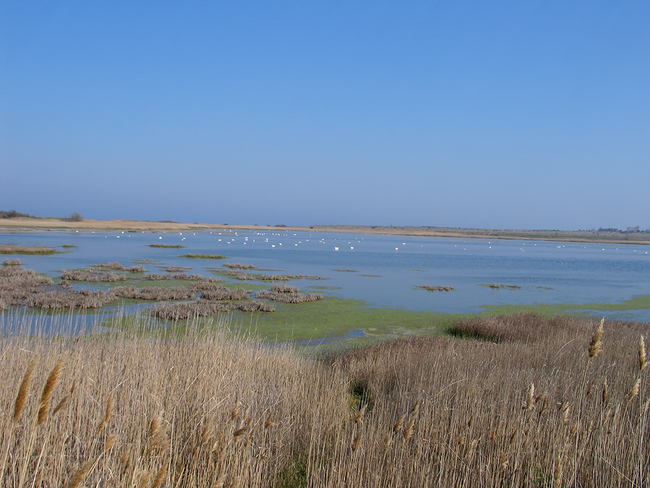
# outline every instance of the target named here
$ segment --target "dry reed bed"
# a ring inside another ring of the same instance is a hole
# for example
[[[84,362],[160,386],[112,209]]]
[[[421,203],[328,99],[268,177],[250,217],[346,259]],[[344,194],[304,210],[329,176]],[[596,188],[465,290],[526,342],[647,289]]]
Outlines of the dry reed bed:
[[[12,266],[21,266],[21,261],[18,259],[13,259],[11,260],[7,259],[1,264],[5,267]]]
[[[94,268],[99,268],[110,269],[120,271],[124,271],[132,273],[143,273],[146,271],[144,267],[139,265],[135,266],[128,267],[116,262],[112,263],[100,264],[90,265]]]
[[[124,337],[45,340],[3,339],[0,350],[5,366],[0,372],[0,381],[7,386],[0,397],[4,428],[2,443],[4,487],[31,486],[37,477],[46,486],[280,486],[342,487],[503,486],[644,486],[650,476],[646,429],[649,394],[645,349],[639,333],[648,333],[648,324],[610,323],[594,335],[595,321],[572,319],[550,326],[541,318],[530,326],[539,330],[532,340],[500,343],[424,337],[379,345],[329,358],[324,363],[300,358],[290,351],[228,340],[223,336],[193,334],[174,341]],[[526,328],[531,317],[521,314],[510,326]],[[25,389],[23,375],[33,360],[36,365]]]
[[[240,281],[285,281],[302,279],[311,280],[325,280],[329,278],[325,277],[308,275],[297,275],[275,274],[247,273],[240,272],[232,269],[223,271],[224,274]]]
[[[455,290],[454,289],[454,287],[448,286],[441,286],[421,285],[417,285],[413,288],[420,289],[432,292],[441,291],[446,292]]]
[[[150,315],[155,318],[172,322],[194,319],[200,317],[210,317],[225,312],[237,311],[248,312],[274,312],[275,308],[272,304],[258,301],[242,301],[238,302],[224,301],[207,301],[201,300],[196,302],[171,304],[165,303],[158,305],[149,310]]]
[[[255,269],[255,266],[251,264],[233,263],[224,263],[223,266],[232,269]]]
[[[161,301],[174,300],[187,300],[195,298],[196,292],[188,287],[173,287],[169,288],[161,287],[146,287],[138,288],[134,286],[122,286],[113,288],[111,291],[115,296],[123,298],[139,300]]]
[[[558,330],[538,320],[536,340],[495,343],[438,337],[421,337],[366,348],[318,361],[301,358],[290,351],[230,340],[218,333],[211,335],[189,332],[185,338],[160,340],[127,337],[43,340],[5,339],[0,343],[2,393],[0,400],[4,433],[2,439],[3,487],[33,486],[199,486],[419,487],[434,486],[475,487],[647,486],[650,458],[645,435],[649,394],[645,349],[639,333],[648,333],[648,324],[605,323],[604,333],[595,333],[596,321],[570,319]],[[522,314],[513,326],[525,328],[530,317]],[[35,365],[28,382],[22,379],[33,360]]]
[[[92,270],[64,270],[61,275],[62,280],[72,281],[93,282],[117,282],[126,280],[126,276],[110,272],[105,273]]]
[[[143,275],[140,279],[144,281],[160,281],[169,280],[190,281],[194,281],[217,282],[222,280],[214,278],[207,278],[197,274],[175,273],[165,274],[161,274],[154,273],[150,274]]]
[[[40,486],[164,487],[269,486],[292,476],[296,454],[308,451],[313,433],[300,427],[314,425],[324,441],[331,440],[338,426],[325,423],[330,419],[321,412],[338,412],[337,418],[346,416],[346,405],[336,401],[347,394],[345,380],[313,362],[303,359],[284,349],[275,349],[229,340],[221,334],[189,337],[173,341],[123,338],[45,341],[3,340],[1,347],[4,366],[0,378],[8,387],[0,398],[3,434],[0,455],[0,487]],[[24,371],[31,371],[26,382],[22,380]],[[296,401],[305,394],[309,401]]]
[[[39,292],[32,294],[25,300],[24,304],[29,307],[44,309],[60,310],[63,309],[90,309],[99,308],[116,299],[112,291],[107,292],[96,290],[97,291],[85,290],[52,290],[54,291]]]
[[[210,290],[206,290],[202,291],[201,295],[201,299],[210,300],[246,300],[250,298],[253,292],[243,289],[244,288],[232,289],[222,286],[218,288]]]
[[[325,298],[322,294],[312,293],[305,294],[297,292],[275,292],[267,290],[256,291],[255,298],[270,300],[283,303],[288,303],[292,304],[312,302],[322,300]]]
[[[32,246],[0,245],[0,254],[12,254],[35,255],[48,255],[58,253],[55,249],[46,247]]]

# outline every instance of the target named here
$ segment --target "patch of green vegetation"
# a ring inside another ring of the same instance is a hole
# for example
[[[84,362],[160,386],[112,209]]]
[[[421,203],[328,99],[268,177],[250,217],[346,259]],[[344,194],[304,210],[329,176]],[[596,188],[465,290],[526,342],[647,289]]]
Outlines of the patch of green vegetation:
[[[358,276],[366,277],[379,278],[381,277],[381,275],[369,274],[359,274]]]
[[[365,343],[420,334],[434,334],[441,333],[461,318],[468,318],[471,314],[448,314],[429,312],[419,312],[386,308],[376,308],[367,306],[366,302],[359,300],[328,297],[323,300],[299,304],[276,304],[276,313],[256,314],[253,321],[248,313],[233,312],[233,328],[237,328],[244,332],[249,332],[268,342],[282,341],[318,342],[322,339],[344,337],[352,331],[361,331],[360,338],[346,339],[346,343]]]
[[[184,255],[178,256],[182,258],[197,259],[212,259],[214,260],[225,259],[228,257],[216,254],[205,254],[192,253]]]
[[[484,305],[480,307],[484,309],[479,315],[486,316],[507,315],[522,312],[526,312],[535,313],[544,316],[552,316],[564,313],[580,313],[579,311],[586,313],[590,311],[605,311],[609,312],[635,310],[641,310],[650,309],[650,295],[644,295],[627,300],[620,303],[602,303],[580,304],[542,304],[520,305]]]
[[[148,247],[157,248],[170,248],[175,249],[184,248],[185,246],[177,244],[178,245],[164,244],[149,244]]]
[[[60,253],[61,252],[54,249],[46,247],[28,246],[4,245],[0,245],[0,254],[8,254],[31,255],[48,255]]]
[[[79,246],[69,244],[65,244],[60,247],[67,249],[77,248]]]
[[[332,271],[339,272],[356,273],[360,272],[358,270],[350,269],[332,269]]]

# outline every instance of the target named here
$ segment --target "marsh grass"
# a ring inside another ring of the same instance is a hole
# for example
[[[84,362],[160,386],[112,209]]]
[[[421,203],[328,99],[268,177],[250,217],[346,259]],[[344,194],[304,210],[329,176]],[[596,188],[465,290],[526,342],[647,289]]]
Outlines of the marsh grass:
[[[551,324],[540,318],[534,340],[513,337],[498,344],[447,337],[420,337],[385,343],[322,358],[300,356],[289,348],[266,345],[229,335],[227,321],[204,327],[194,319],[180,336],[169,336],[164,329],[145,337],[133,331],[90,337],[13,336],[0,339],[3,367],[0,371],[2,425],[0,486],[151,486],[344,487],[411,487],[432,486],[477,487],[647,486],[649,453],[645,433],[650,393],[646,368],[641,369],[641,333],[648,333],[648,324],[606,322],[597,340],[602,343],[597,355],[588,355],[599,322],[579,319]],[[523,315],[509,321],[512,327],[526,329],[532,317]]]
[[[191,254],[187,254],[179,256],[179,257],[183,258],[196,259],[205,259],[216,260],[225,259],[228,257],[217,254],[209,254],[189,253]]]
[[[183,248],[186,246],[180,245],[160,244],[149,244],[148,247],[157,248],[165,248],[178,249]]]
[[[421,285],[417,285],[413,287],[416,289],[420,289],[432,292],[441,291],[446,292],[454,290],[454,287],[448,286],[439,286]]]
[[[11,254],[34,255],[49,255],[58,253],[60,252],[50,247],[28,246],[4,245],[0,245],[0,254]]]
[[[492,288],[493,289],[498,289],[517,290],[522,288],[522,287],[518,285],[498,284],[480,284],[479,286]]]

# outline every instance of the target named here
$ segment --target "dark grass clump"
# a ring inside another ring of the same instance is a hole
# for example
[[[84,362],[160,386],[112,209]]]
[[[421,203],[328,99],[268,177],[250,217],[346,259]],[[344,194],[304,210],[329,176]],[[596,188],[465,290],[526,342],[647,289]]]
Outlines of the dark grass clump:
[[[161,301],[174,300],[186,300],[195,298],[195,291],[187,287],[174,287],[170,288],[160,287],[151,287],[137,288],[134,286],[122,286],[111,289],[116,297],[139,300]]]
[[[215,315],[219,313],[234,311],[238,310],[244,312],[274,312],[275,308],[270,304],[256,301],[235,303],[233,302],[208,301],[200,301],[192,303],[161,304],[151,309],[150,314],[154,317],[159,319],[172,321],[185,320],[200,317],[207,317]]]
[[[350,269],[332,269],[332,271],[339,272],[356,273],[360,272],[358,270]]]
[[[274,274],[246,273],[240,272],[233,270],[226,270],[224,273],[229,276],[240,281],[286,281],[302,279],[311,280],[325,280],[329,278],[310,275],[296,275]]]
[[[189,253],[191,254],[187,254],[179,256],[179,257],[183,258],[196,259],[209,259],[216,260],[225,259],[228,257],[216,254],[209,254]]]
[[[498,289],[517,290],[522,288],[522,287],[518,285],[497,284],[481,284],[478,286],[488,287],[494,289]]]
[[[201,295],[201,299],[221,301],[226,300],[231,301],[246,300],[250,298],[253,292],[242,288],[234,289],[230,289],[222,286],[221,288],[210,290],[206,290],[202,291]]]
[[[11,260],[7,259],[1,264],[5,267],[12,266],[21,266],[21,261],[18,259],[13,259]]]
[[[194,282],[189,285],[189,288],[195,291],[218,290],[224,286],[220,284],[224,280],[210,278],[210,282],[206,280],[198,282]]]
[[[48,277],[38,275],[32,270],[26,269],[19,267],[12,266],[0,268],[0,300],[2,303],[0,310],[4,310],[10,306],[18,306],[22,304],[35,293],[38,293],[48,289],[54,285],[53,281]]]
[[[299,292],[297,288],[281,285],[277,285],[268,290],[263,290],[256,292],[256,298],[270,300],[283,303],[288,303],[293,304],[311,302],[324,299],[323,294],[311,293],[303,294]]]
[[[29,307],[44,309],[81,309],[100,308],[106,304],[114,300],[115,296],[110,292],[84,290],[76,291],[61,291],[39,292],[30,296],[25,303]]]
[[[226,263],[222,266],[232,269],[255,269],[255,266],[251,264],[233,263]]]
[[[196,274],[187,275],[186,273],[160,274],[153,273],[145,275],[141,278],[144,281],[163,281],[168,280],[191,281],[196,281],[198,282],[203,281],[208,282],[217,281],[221,281],[214,278],[207,278],[200,275]]]
[[[441,291],[446,292],[454,290],[454,287],[448,286],[436,286],[422,285],[418,285],[413,288],[420,289],[432,292]]]
[[[190,267],[173,266],[165,267],[165,271],[168,273],[177,273],[184,272],[191,269]]]
[[[130,267],[124,266],[119,263],[115,262],[116,263],[96,264],[91,267],[95,268],[109,269],[119,271],[124,271],[132,273],[143,273],[147,270],[142,266],[132,266]]]
[[[59,253],[55,249],[46,247],[30,246],[1,245],[0,246],[0,254],[11,254],[34,255],[49,255]]]
[[[97,272],[93,270],[78,270],[76,271],[63,271],[61,277],[62,280],[88,282],[117,282],[126,280],[126,276],[117,274],[110,272],[107,273]]]
[[[183,248],[186,247],[182,245],[178,245],[158,244],[149,244],[148,247],[157,248],[169,248],[176,249]]]

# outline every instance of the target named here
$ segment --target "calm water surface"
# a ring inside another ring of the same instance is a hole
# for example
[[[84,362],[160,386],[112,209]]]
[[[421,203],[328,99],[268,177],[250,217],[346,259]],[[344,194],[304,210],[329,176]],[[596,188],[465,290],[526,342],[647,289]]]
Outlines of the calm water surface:
[[[157,264],[144,264],[148,272],[157,272],[169,265],[192,267],[191,272],[213,277],[208,268],[220,268],[224,262],[239,262],[282,273],[327,276],[327,281],[300,280],[292,283],[304,290],[311,286],[339,287],[324,292],[331,296],[364,300],[371,306],[451,313],[478,312],[486,305],[511,304],[559,304],[617,303],[650,293],[650,247],[636,245],[568,243],[540,241],[465,239],[277,231],[264,231],[156,233],[102,232],[33,232],[0,234],[0,244],[11,244],[56,247],[67,245],[78,246],[61,254],[46,256],[18,256],[24,267],[55,277],[64,269],[82,268],[94,264],[112,262],[130,265],[141,259],[155,260]],[[605,314],[611,317],[650,321],[649,309]],[[222,254],[228,257],[226,261],[185,259],[178,256],[186,253]],[[451,286],[456,290],[449,292],[431,292],[415,289],[416,285]],[[491,289],[480,284],[504,284],[521,286],[519,290]],[[156,244],[183,244],[185,249],[165,249],[147,247]]]

